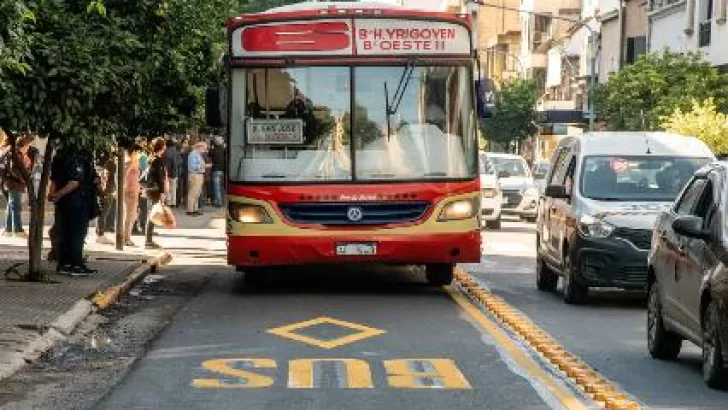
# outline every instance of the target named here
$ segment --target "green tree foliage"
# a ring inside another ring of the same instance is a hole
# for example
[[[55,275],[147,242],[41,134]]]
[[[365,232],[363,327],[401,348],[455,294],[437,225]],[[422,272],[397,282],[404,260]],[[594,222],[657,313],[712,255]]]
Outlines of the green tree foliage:
[[[539,95],[537,85],[533,80],[521,79],[516,79],[503,84],[497,94],[494,116],[484,121],[483,127],[488,141],[508,144],[517,141],[523,140],[533,135],[537,132],[536,124],[538,117],[536,106]]]
[[[25,34],[29,24],[33,22],[34,18],[33,14],[21,0],[0,0],[0,81],[2,81],[3,74],[11,71],[22,72],[27,69],[26,59],[28,51],[28,36]],[[2,83],[0,83],[0,91],[4,90]]]
[[[693,100],[691,109],[684,111],[677,107],[671,116],[662,117],[662,126],[665,130],[683,135],[697,137],[706,143],[715,153],[728,154],[728,115],[718,112],[714,100],[711,99],[701,102]]]
[[[690,110],[693,99],[703,101],[712,98],[719,109],[728,109],[728,76],[720,73],[701,57],[700,53],[681,54],[665,50],[661,52],[646,54],[633,64],[618,73],[611,76],[608,81],[597,88],[595,97],[597,115],[605,120],[609,128],[615,130],[642,130],[644,121],[644,128],[651,130],[659,129],[662,123],[661,118],[671,115],[676,109]]]

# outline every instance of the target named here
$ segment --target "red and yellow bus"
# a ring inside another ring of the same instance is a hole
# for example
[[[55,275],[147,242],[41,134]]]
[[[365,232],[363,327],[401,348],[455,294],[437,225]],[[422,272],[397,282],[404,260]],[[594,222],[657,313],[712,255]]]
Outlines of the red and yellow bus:
[[[274,266],[375,263],[425,265],[428,279],[433,284],[450,284],[455,263],[480,261],[481,249],[477,128],[471,19],[468,15],[419,11],[369,3],[305,3],[234,18],[228,22],[229,50],[225,88],[225,121],[229,148],[228,179],[228,262],[246,272]]]

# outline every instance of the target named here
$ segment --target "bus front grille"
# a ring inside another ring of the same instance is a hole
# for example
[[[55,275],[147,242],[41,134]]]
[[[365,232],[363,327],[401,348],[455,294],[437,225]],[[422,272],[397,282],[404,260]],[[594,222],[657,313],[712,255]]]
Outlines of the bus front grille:
[[[414,202],[378,202],[356,203],[290,203],[280,204],[279,207],[287,219],[295,223],[304,224],[335,225],[377,225],[407,223],[417,221],[425,215],[430,206],[429,202],[418,201]]]

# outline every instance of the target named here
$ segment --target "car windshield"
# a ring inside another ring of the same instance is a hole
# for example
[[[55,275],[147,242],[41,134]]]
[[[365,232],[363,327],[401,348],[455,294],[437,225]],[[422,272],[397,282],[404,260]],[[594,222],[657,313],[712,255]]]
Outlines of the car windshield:
[[[441,180],[467,179],[476,176],[476,124],[471,91],[472,83],[470,71],[465,66],[424,66],[411,65],[386,67],[316,67],[237,69],[233,71],[233,95],[230,131],[230,180],[278,183],[283,182]]]
[[[507,177],[519,177],[528,178],[530,176],[527,170],[527,166],[525,162],[522,158],[494,157],[489,158],[498,174],[499,175]]]
[[[709,162],[709,158],[667,157],[641,156],[594,156],[585,158],[581,175],[581,187],[582,195],[588,198],[599,200],[618,201],[673,201],[689,179],[697,169]]]

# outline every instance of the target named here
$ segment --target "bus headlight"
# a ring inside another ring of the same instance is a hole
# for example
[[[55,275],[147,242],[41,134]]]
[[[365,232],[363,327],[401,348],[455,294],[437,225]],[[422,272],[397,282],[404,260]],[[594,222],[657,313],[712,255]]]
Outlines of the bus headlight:
[[[494,198],[499,194],[499,190],[496,188],[484,188],[481,190],[483,198]]]
[[[229,214],[232,219],[237,222],[247,224],[267,224],[273,222],[266,210],[262,207],[257,205],[245,204],[231,202],[228,207]]]
[[[479,208],[479,204],[477,203],[477,199],[462,199],[451,202],[444,207],[439,216],[438,221],[449,221],[466,219],[471,218],[474,216]]]

